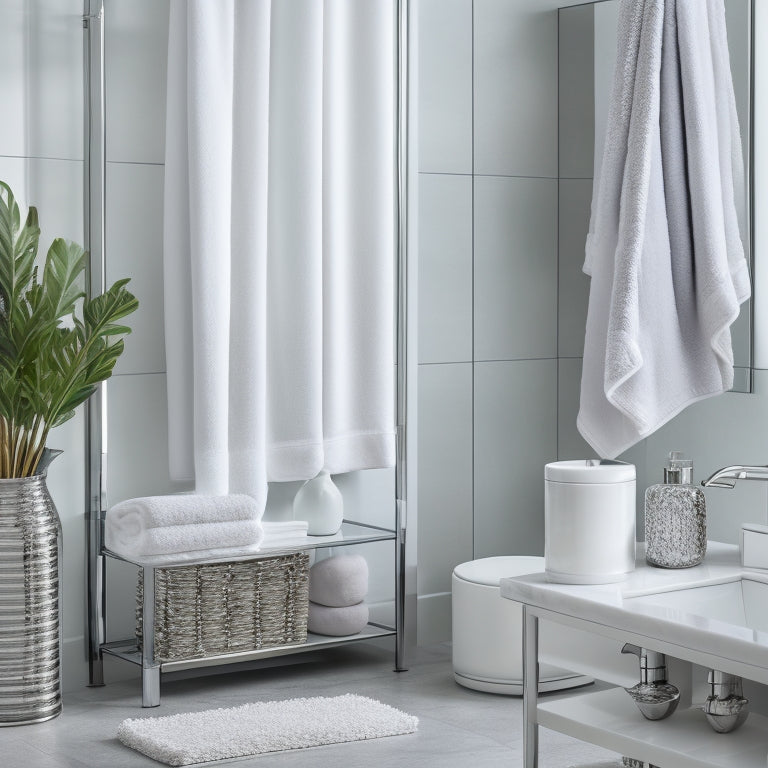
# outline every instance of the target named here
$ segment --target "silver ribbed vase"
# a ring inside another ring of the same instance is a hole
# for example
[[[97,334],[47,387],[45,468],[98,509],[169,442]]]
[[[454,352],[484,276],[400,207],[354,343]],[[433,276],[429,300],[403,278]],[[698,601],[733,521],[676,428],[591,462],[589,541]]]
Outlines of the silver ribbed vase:
[[[34,477],[0,480],[0,726],[27,724],[51,719],[61,713],[60,670],[60,627],[59,614],[61,546],[61,528],[58,515],[46,485],[47,466],[60,451],[47,450]]]

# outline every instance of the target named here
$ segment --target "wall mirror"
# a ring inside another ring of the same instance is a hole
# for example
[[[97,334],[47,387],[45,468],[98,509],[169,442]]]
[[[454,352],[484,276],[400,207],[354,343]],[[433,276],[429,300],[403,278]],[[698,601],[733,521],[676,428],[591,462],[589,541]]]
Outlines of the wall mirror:
[[[579,210],[570,210],[560,218],[560,239],[582,237],[580,244],[572,243],[567,250],[570,258],[583,258],[583,247],[589,222],[588,182],[593,178],[594,151],[601,151],[614,70],[619,0],[599,0],[559,9],[559,177],[561,181],[561,204],[564,198],[562,182],[583,182]],[[753,142],[752,104],[753,100],[753,0],[725,0],[726,17],[731,65],[744,154],[746,204],[739,219],[743,222],[742,238],[754,277],[752,212]],[[751,392],[753,360],[753,300],[742,304],[740,316],[732,327],[735,367],[734,392]],[[573,300],[583,305],[583,317],[586,322],[586,304],[588,293],[588,280],[585,275],[583,282],[572,289],[580,294]],[[569,223],[566,232],[562,223],[565,219]],[[573,197],[566,194],[565,199],[569,204]]]

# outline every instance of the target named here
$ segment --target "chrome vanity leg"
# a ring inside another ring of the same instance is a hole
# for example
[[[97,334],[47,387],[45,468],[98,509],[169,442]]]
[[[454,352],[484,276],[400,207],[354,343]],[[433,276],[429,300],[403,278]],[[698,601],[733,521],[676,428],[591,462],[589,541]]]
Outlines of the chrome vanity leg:
[[[160,705],[160,666],[155,662],[154,655],[155,593],[155,569],[150,566],[143,568],[142,640],[142,707],[155,707]]]
[[[536,709],[537,704],[539,676],[538,653],[538,617],[531,613],[528,606],[523,605],[523,706],[524,728],[523,736],[524,768],[537,768],[538,762],[538,729]]]

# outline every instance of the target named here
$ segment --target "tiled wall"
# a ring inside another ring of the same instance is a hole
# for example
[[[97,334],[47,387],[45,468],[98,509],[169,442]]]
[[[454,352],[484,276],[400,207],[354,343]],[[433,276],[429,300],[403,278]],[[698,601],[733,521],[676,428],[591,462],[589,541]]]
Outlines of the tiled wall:
[[[3,116],[0,122],[0,179],[9,184],[22,207],[37,206],[41,225],[40,254],[44,255],[54,237],[62,237],[83,243],[83,193],[82,0],[0,0],[0,102]],[[83,679],[81,673],[84,666],[83,635],[84,613],[82,600],[69,598],[74,594],[81,598],[84,581],[84,488],[85,466],[84,426],[82,409],[78,409],[77,416],[51,433],[48,445],[66,451],[50,468],[48,484],[60,515],[63,530],[65,609],[63,615],[63,664],[66,686]]]
[[[581,370],[581,360],[589,285],[589,279],[581,272],[592,190],[592,131],[602,132],[604,115],[614,52],[612,45],[595,47],[595,56],[584,54],[592,49],[592,35],[603,41],[616,26],[617,3],[599,3],[565,10],[568,24],[561,27],[560,42],[561,113],[560,130],[559,237],[558,441],[559,459],[581,458],[595,455],[576,430]],[[636,463],[638,494],[638,535],[643,536],[643,496],[646,486],[662,481],[662,469],[669,450],[682,450],[693,458],[697,481],[723,466],[740,463],[766,464],[768,450],[762,425],[768,423],[768,370],[758,369],[754,374],[753,394],[730,393],[695,404],[619,458]],[[711,539],[737,543],[741,522],[768,523],[768,486],[763,483],[742,483],[731,491],[707,489],[708,533]],[[765,188],[763,174],[755,174],[756,194]],[[755,341],[758,348],[766,342],[758,324]],[[756,239],[756,259],[764,257],[761,238]],[[760,83],[761,62],[757,61],[756,77]],[[759,294],[763,282],[758,281],[754,291]],[[765,25],[757,23],[758,38]],[[741,12],[740,5],[729,12]]]
[[[534,0],[419,0],[420,203],[419,306],[419,642],[449,639],[451,574],[456,564],[479,557],[512,554],[543,554],[543,464],[557,456],[557,207],[557,3]]]

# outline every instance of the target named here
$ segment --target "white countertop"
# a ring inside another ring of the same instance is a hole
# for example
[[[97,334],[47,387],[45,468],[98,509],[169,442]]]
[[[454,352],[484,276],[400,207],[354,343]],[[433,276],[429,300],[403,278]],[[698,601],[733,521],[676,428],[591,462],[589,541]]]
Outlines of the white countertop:
[[[768,572],[741,568],[738,546],[709,541],[705,561],[700,566],[684,569],[664,569],[648,566],[645,562],[643,545],[638,545],[636,568],[623,582],[600,585],[573,585],[548,582],[544,573],[501,579],[500,586],[502,596],[536,608],[628,632],[768,670],[768,633],[658,606],[625,601],[629,598],[694,587],[725,583],[739,578],[742,573],[748,573],[750,577],[768,583]]]

